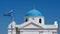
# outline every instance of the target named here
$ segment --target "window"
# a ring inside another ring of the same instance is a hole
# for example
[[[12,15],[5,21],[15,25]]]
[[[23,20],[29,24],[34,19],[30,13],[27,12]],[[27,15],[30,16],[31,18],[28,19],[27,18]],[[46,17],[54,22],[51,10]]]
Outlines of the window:
[[[41,23],[41,19],[39,19],[39,23]]]
[[[27,19],[24,21],[27,22],[29,20]]]

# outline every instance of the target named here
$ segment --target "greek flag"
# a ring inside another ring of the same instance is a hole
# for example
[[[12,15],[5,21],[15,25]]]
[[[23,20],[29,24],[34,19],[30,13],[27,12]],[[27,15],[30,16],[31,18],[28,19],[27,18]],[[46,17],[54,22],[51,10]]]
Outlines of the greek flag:
[[[4,16],[11,16],[12,18],[13,10],[8,11],[10,12],[4,14]]]

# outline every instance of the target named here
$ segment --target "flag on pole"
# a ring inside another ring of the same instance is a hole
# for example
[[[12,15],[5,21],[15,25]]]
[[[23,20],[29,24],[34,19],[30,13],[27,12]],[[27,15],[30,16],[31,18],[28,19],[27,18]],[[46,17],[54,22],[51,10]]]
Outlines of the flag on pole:
[[[12,18],[13,14],[13,10],[8,11],[10,12],[4,14],[4,16],[11,16]]]

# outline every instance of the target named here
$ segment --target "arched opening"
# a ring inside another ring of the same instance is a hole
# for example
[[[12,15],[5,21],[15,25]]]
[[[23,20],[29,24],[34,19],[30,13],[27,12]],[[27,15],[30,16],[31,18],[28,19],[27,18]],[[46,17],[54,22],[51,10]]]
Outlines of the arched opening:
[[[27,22],[29,20],[27,19],[24,21]]]
[[[41,23],[41,19],[39,19],[39,23]]]

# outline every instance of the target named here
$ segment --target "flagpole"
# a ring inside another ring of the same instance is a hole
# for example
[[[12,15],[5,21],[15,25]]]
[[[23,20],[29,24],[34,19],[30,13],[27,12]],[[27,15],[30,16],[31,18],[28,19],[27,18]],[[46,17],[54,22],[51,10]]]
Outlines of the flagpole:
[[[4,14],[4,16],[8,16],[11,17],[11,22],[14,21],[13,10],[10,10],[10,11]],[[12,34],[12,30],[11,33]],[[11,27],[12,27],[12,26],[11,25]]]
[[[14,16],[12,14],[11,18],[11,21],[14,21]]]
[[[11,21],[14,21],[14,16],[12,12],[11,16]],[[13,13],[13,10],[11,10],[12,11]]]

